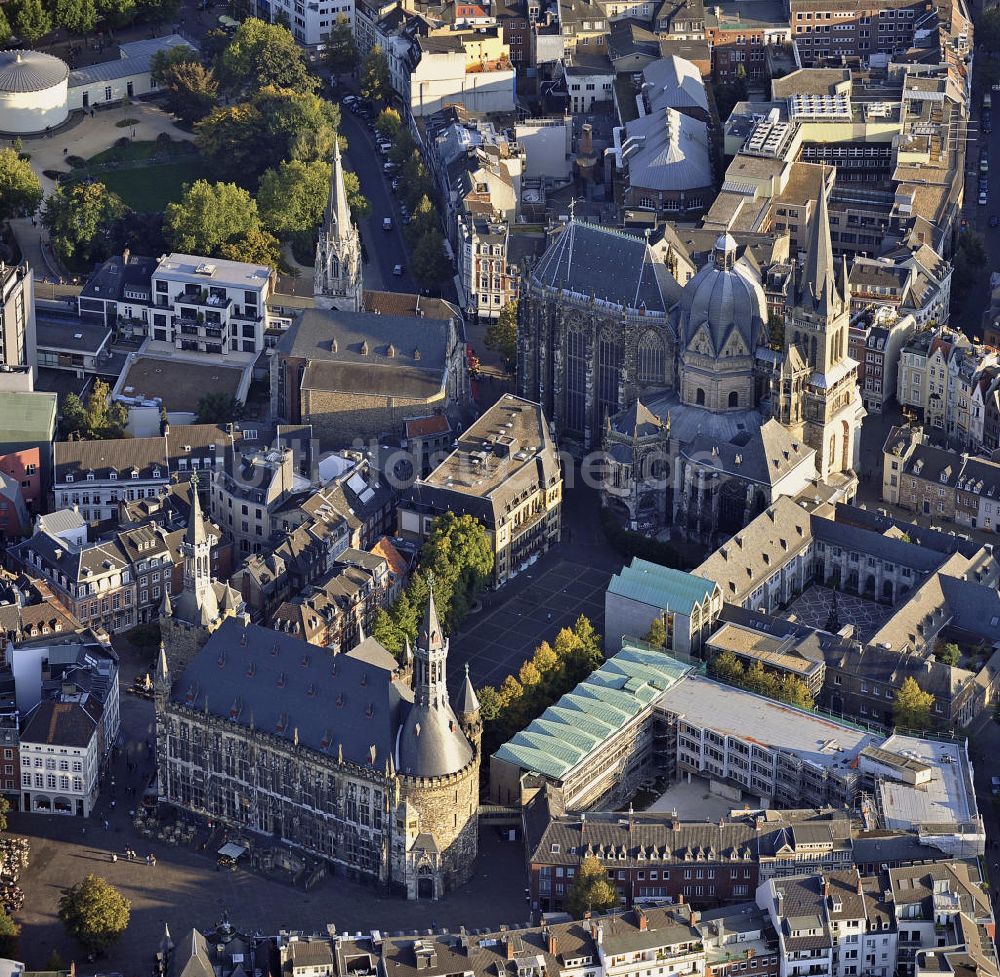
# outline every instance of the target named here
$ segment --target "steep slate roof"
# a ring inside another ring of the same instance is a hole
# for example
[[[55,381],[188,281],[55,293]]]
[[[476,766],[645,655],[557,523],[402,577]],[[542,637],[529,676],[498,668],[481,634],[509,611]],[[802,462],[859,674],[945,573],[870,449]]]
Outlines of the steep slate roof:
[[[174,684],[173,702],[197,710],[207,710],[247,728],[252,724],[261,731],[292,741],[297,732],[300,745],[335,757],[342,745],[344,760],[364,766],[372,765],[371,748],[375,747],[375,763],[381,767],[391,755],[401,716],[413,695],[395,676],[395,660],[371,638],[350,652],[334,657],[290,635],[255,625],[246,626],[236,618],[226,618]]]
[[[103,710],[99,702],[91,696],[85,705],[79,702],[63,702],[52,700],[43,700],[30,715],[21,736],[21,743],[36,743],[86,749],[97,729]]]
[[[566,694],[498,750],[494,756],[527,770],[533,770],[554,778],[562,777],[610,736],[650,705],[664,690],[670,687],[689,671],[690,667],[662,652],[625,646],[572,691]]]
[[[713,467],[723,472],[772,487],[802,463],[815,457],[815,450],[796,438],[774,418],[747,434],[738,435],[733,441],[722,443],[706,436],[698,437],[682,451],[688,458],[703,459],[713,455]]]
[[[55,480],[60,483],[65,482],[67,474],[73,476],[74,481],[85,481],[88,472],[92,472],[97,480],[109,479],[111,472],[120,475],[136,469],[143,480],[153,478],[153,472],[158,469],[162,480],[166,482],[169,478],[166,439],[161,436],[153,437],[90,441],[56,442],[54,447],[55,457]]]
[[[548,248],[530,274],[541,284],[558,289],[565,289],[629,308],[645,308],[649,311],[666,312],[671,303],[661,290],[656,274],[652,252],[644,239],[629,233],[573,219]]]
[[[626,162],[631,186],[671,191],[697,189],[711,184],[713,175],[708,136],[708,125],[702,121],[683,114],[671,106],[627,122],[623,156]]]
[[[654,110],[669,107],[676,109],[694,108],[709,112],[708,101],[704,83],[699,70],[693,63],[685,59],[672,55],[653,62],[643,70],[644,90]]]

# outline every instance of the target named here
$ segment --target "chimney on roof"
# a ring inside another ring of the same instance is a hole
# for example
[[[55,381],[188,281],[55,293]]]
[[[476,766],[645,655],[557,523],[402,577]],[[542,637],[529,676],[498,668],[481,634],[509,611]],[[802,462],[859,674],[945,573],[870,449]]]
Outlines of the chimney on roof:
[[[640,932],[644,932],[648,930],[648,917],[641,907],[636,908],[637,925]]]
[[[861,877],[859,873],[857,883],[857,895],[863,895],[863,882]]]
[[[557,938],[554,932],[550,930],[548,933],[547,942],[547,949],[550,956],[558,956],[558,945]]]
[[[680,906],[685,904],[685,897],[683,893],[679,893],[677,897],[677,902]]]
[[[509,935],[505,938],[506,948],[506,959],[511,962],[515,957],[515,942],[513,936]]]
[[[690,914],[690,926],[697,926],[700,920],[700,912],[691,909]]]

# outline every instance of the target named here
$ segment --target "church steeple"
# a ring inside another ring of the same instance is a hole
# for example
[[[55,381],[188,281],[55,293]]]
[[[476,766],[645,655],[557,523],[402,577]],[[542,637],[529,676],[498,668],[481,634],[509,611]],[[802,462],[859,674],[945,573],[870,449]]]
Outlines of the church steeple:
[[[314,276],[314,294],[318,307],[346,311],[360,311],[362,303],[362,268],[360,246],[357,228],[353,224],[346,191],[344,168],[339,143],[335,142],[328,199],[322,227],[318,238]]]
[[[331,173],[331,182],[326,213],[326,218],[330,234],[339,240],[343,240],[352,227],[351,220],[351,213],[347,199],[342,160],[339,140],[335,140],[334,156]]]
[[[833,315],[838,310],[839,300],[836,284],[836,274],[828,210],[825,167],[823,167],[817,212],[811,224],[805,262],[800,278],[800,290],[799,301],[805,307],[821,316]]]

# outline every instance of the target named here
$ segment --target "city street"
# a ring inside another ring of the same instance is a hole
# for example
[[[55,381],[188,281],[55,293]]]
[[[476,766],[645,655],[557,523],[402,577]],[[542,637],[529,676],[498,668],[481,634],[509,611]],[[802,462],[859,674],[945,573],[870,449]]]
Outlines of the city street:
[[[362,192],[370,204],[369,217],[357,221],[367,259],[364,268],[364,286],[368,290],[414,293],[419,291],[410,274],[407,251],[402,234],[402,222],[397,199],[393,194],[383,172],[383,160],[377,151],[373,134],[364,121],[341,105],[341,131],[348,141],[347,167],[358,174]],[[384,217],[390,217],[394,225],[391,231],[383,231]],[[402,276],[393,276],[393,267],[401,263],[404,272]]]

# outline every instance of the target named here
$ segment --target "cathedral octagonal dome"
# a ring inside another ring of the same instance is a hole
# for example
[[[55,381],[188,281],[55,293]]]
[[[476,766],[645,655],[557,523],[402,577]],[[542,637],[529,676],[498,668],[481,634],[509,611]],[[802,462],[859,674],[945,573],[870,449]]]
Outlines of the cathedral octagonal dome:
[[[766,299],[758,277],[751,268],[736,262],[736,242],[729,234],[719,236],[711,259],[682,289],[680,300],[680,341],[687,348],[705,325],[713,346],[713,355],[719,355],[734,327],[743,340],[748,354],[752,355],[762,338],[762,333],[767,317]]]

